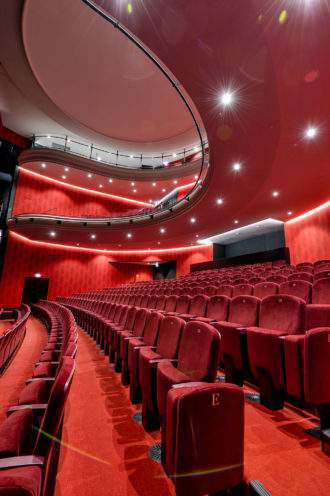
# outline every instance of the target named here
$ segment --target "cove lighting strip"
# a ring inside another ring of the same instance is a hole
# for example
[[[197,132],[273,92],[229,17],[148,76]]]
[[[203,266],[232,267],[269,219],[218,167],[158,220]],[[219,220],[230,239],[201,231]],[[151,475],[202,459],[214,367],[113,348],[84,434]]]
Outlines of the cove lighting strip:
[[[120,254],[118,255],[127,254],[141,254],[145,255],[152,254],[173,253],[177,253],[189,251],[197,249],[206,248],[212,245],[211,244],[205,245],[196,245],[180,247],[168,248],[161,249],[127,250],[112,250],[92,248],[80,247],[75,246],[49,242],[33,240],[24,236],[13,231],[10,231],[10,235],[17,239],[25,242],[32,245],[42,246],[63,249],[90,253],[109,254]]]
[[[20,170],[33,176],[43,179],[43,180],[58,184],[65,187],[85,192],[85,193],[94,194],[104,197],[110,198],[132,204],[143,207],[153,208],[152,204],[145,202],[112,194],[103,192],[97,190],[93,190],[79,186],[74,185],[43,175],[20,166]]]
[[[330,208],[330,200],[329,200],[323,204],[319,205],[319,206],[300,215],[286,222],[286,224],[292,224],[298,222],[315,214],[327,208]]]

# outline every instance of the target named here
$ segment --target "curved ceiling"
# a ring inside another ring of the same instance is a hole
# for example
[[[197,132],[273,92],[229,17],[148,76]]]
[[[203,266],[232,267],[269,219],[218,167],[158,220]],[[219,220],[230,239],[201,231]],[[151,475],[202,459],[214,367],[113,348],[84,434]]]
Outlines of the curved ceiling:
[[[131,31],[163,61],[180,82],[193,100],[205,125],[209,141],[210,153],[209,175],[203,185],[203,194],[189,210],[149,226],[131,226],[126,230],[100,228],[100,234],[95,245],[88,238],[89,231],[78,228],[59,228],[57,241],[63,243],[83,243],[89,246],[115,247],[123,243],[133,248],[157,248],[159,241],[164,248],[196,242],[196,236],[205,237],[268,218],[285,221],[328,200],[329,196],[330,172],[329,162],[330,150],[329,128],[330,100],[329,96],[330,68],[328,61],[328,51],[330,44],[330,2],[326,0],[293,0],[289,2],[275,2],[271,0],[209,0],[205,2],[178,2],[174,0],[145,0],[141,2],[130,2],[130,10],[126,0],[100,0],[100,4]],[[31,226],[16,229],[34,239],[49,240],[49,225]],[[232,105],[221,105],[221,96],[230,90],[233,98]],[[165,229],[166,236],[159,236],[161,226]],[[91,23],[96,14],[90,10]],[[130,239],[126,238],[128,229],[132,235]],[[238,161],[241,169],[233,167]]]

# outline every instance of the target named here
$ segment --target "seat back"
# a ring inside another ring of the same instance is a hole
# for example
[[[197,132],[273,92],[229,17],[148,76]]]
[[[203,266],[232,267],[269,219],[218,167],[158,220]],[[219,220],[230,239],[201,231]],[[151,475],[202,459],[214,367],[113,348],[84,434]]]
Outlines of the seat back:
[[[223,284],[219,286],[217,292],[218,295],[224,295],[230,297],[232,296],[233,290],[233,286],[228,284]]]
[[[165,296],[162,295],[157,297],[155,308],[157,310],[162,310],[164,309],[165,301]]]
[[[227,320],[229,305],[231,300],[228,296],[222,295],[217,295],[210,297],[210,298],[208,303],[206,317],[219,321],[223,321]]]
[[[287,277],[283,275],[277,274],[279,275],[271,275],[267,277],[266,276],[266,281],[271,282],[273,282],[277,284],[280,284],[287,281]]]
[[[177,301],[176,312],[184,314],[189,313],[189,309],[191,300],[191,297],[187,295],[181,295],[178,299]]]
[[[165,316],[155,311],[150,311],[145,324],[143,335],[143,340],[146,345],[151,346],[155,345],[157,341],[160,325]]]
[[[212,286],[207,286],[204,290],[204,294],[208,296],[212,296],[217,294],[218,289],[217,286],[216,286],[210,285]]]
[[[151,309],[155,309],[156,304],[157,300],[157,297],[155,295],[151,295],[149,298],[147,306]]]
[[[136,307],[129,307],[124,325],[126,330],[131,330],[133,329],[135,320],[136,314],[138,310]]]
[[[288,280],[304,280],[308,282],[313,282],[313,274],[308,273],[308,272],[299,271],[293,273],[288,276]]]
[[[252,295],[253,291],[253,286],[249,284],[245,283],[243,284],[239,284],[233,287],[232,297],[238,296],[241,295]]]
[[[312,286],[312,284],[306,281],[302,280],[290,280],[280,285],[279,292],[281,294],[286,294],[298,297],[302,299],[307,303],[310,301]]]
[[[279,291],[279,285],[273,282],[261,282],[263,283],[259,283],[254,286],[253,295],[261,299],[267,296],[277,294]]]
[[[324,404],[330,404],[330,387],[329,389],[330,379],[330,327],[325,327],[321,328],[318,328],[308,331],[305,336],[304,357],[304,382],[305,398],[307,402],[314,406],[320,406]]]
[[[312,293],[312,303],[315,304],[330,304],[330,278],[324,278],[316,281],[313,286]]]
[[[265,298],[261,301],[259,319],[259,327],[276,330],[285,331],[291,334],[297,334],[303,331],[304,322],[305,302],[301,299],[294,296],[286,295],[273,295]]]
[[[146,308],[148,304],[149,297],[150,296],[146,294],[142,296],[140,304],[141,308]]]
[[[164,358],[175,358],[178,352],[181,339],[182,331],[184,327],[185,323],[182,319],[172,316],[168,316],[161,321],[158,338],[156,352]]]
[[[178,369],[190,377],[195,381],[207,381],[211,382],[215,380],[218,367],[220,351],[220,334],[214,327],[206,323],[197,321],[189,321],[183,330],[178,357]]]
[[[193,297],[192,297],[190,305],[189,312],[191,315],[203,317],[205,316],[207,305],[209,300],[209,296],[199,294]]]
[[[167,312],[174,312],[176,309],[177,301],[178,297],[176,295],[172,295],[167,297],[166,298],[164,310]]]
[[[326,278],[330,278],[330,268],[326,269],[328,270],[323,270],[319,272],[317,272],[314,276],[314,282],[315,282],[320,279]]]
[[[230,305],[229,312],[228,321],[246,326],[253,326],[257,324],[258,319],[260,299],[254,296],[245,295],[247,296],[238,296],[232,299]]]
[[[134,323],[133,328],[133,334],[136,336],[140,336],[143,334],[146,324],[147,319],[149,319],[150,315],[150,311],[147,309],[141,308],[136,311]]]
[[[165,456],[165,468],[167,473],[171,474],[177,494],[196,495],[221,493],[242,483],[244,476],[244,393],[237,385],[218,384],[198,384],[175,386],[169,391],[168,396],[166,421]]]

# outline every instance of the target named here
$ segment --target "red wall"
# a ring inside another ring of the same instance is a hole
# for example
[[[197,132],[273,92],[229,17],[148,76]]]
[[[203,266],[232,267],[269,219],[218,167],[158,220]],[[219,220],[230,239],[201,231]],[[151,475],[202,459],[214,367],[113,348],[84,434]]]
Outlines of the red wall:
[[[76,190],[60,186],[45,179],[33,176],[20,169],[13,210],[13,215],[24,213],[47,213],[55,215],[80,216],[88,215],[95,216],[107,216],[110,214],[126,212],[134,209],[134,205],[125,204],[125,203],[91,193]]]
[[[212,248],[204,247],[177,255],[165,254],[161,256],[151,254],[145,255],[125,255],[117,256],[87,253],[70,249],[42,246],[34,244],[15,238],[13,234],[9,234],[4,268],[0,286],[0,307],[15,307],[20,305],[25,276],[32,276],[37,273],[50,278],[49,295],[50,300],[61,295],[65,296],[74,293],[104,288],[135,281],[150,280],[152,276],[151,268],[146,266],[128,263],[118,263],[128,261],[132,262],[141,261],[145,262],[177,259],[177,272],[179,276],[189,272],[191,263],[197,263],[210,260],[212,255]],[[111,260],[116,263],[110,264]]]
[[[285,230],[286,246],[290,248],[291,261],[294,265],[305,261],[312,262],[322,259],[330,259],[330,204],[329,206],[314,213],[293,223],[285,223]]]

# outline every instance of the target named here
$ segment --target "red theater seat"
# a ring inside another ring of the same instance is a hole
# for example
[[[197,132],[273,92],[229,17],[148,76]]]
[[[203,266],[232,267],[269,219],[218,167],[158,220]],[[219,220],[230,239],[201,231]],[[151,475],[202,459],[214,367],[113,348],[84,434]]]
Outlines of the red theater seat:
[[[232,297],[233,290],[233,286],[228,284],[223,284],[218,287],[217,295],[224,295],[230,297]]]
[[[227,319],[229,307],[231,299],[227,296],[221,295],[214,296],[210,297],[207,307],[207,311],[205,317],[198,317],[199,321],[210,323],[216,321],[223,321]]]
[[[180,297],[179,295],[177,302],[175,312],[167,312],[167,315],[172,315],[177,316],[181,314],[185,314],[188,313],[190,305],[191,300],[191,296],[185,295],[181,295]]]
[[[255,285],[253,291],[253,295],[261,299],[267,296],[277,294],[279,291],[279,285],[275,283],[271,282],[263,282]]]
[[[313,281],[313,274],[311,274],[307,272],[297,271],[299,272],[292,273],[292,274],[288,276],[288,280],[303,280],[312,283]]]
[[[232,297],[244,295],[252,295],[253,291],[253,287],[251,284],[243,283],[244,284],[239,284],[233,287],[232,296]]]
[[[157,402],[162,428],[166,413],[166,404],[167,394],[170,388],[175,384],[194,381],[200,381],[213,382],[216,377],[218,367],[220,348],[220,336],[218,331],[213,327],[206,323],[196,321],[192,321],[187,323],[183,330],[177,361],[169,360],[163,360],[158,364],[157,373]]]
[[[307,303],[309,303],[311,296],[312,288],[312,284],[306,281],[300,280],[290,280],[280,285],[279,292],[281,294],[286,294],[298,297],[302,299]]]
[[[285,388],[284,366],[283,355],[283,341],[279,338],[288,334],[300,334],[303,330],[305,305],[304,301],[296,297],[287,295],[278,295],[276,296],[270,296],[263,299],[260,306],[259,323],[259,327],[251,327],[247,329],[247,342],[249,362],[253,376],[257,381],[260,387],[261,403],[271,409],[283,408]]]
[[[148,431],[157,428],[159,424],[157,402],[157,386],[156,379],[157,365],[161,359],[175,359],[178,353],[182,332],[185,322],[177,317],[173,316],[166,316],[162,321],[160,325],[159,334],[156,348],[149,347],[145,347],[140,350],[139,363],[140,368],[139,373],[140,382],[142,393],[142,416],[144,428]]]
[[[209,297],[205,295],[199,294],[197,295],[192,297],[190,304],[189,311],[188,313],[184,313],[177,315],[181,318],[186,321],[192,320],[192,319],[205,316],[206,311],[209,299]]]
[[[191,385],[185,384],[179,387],[174,386],[168,393],[166,423],[164,438],[165,452],[163,457],[165,470],[174,483],[177,496],[201,496],[207,494],[224,494],[227,489],[236,488],[243,483],[244,471],[244,393],[237,386],[229,385],[196,383]]]
[[[127,360],[130,380],[129,379],[130,387],[130,399],[133,404],[141,401],[141,391],[139,377],[139,362],[141,348],[148,347],[155,350],[155,346],[157,342],[159,329],[161,322],[164,318],[163,315],[158,312],[151,312],[148,316],[144,329],[143,337],[133,338],[128,341],[128,356]]]
[[[257,324],[258,320],[259,308],[260,300],[254,296],[238,296],[232,299],[229,310],[228,322],[220,321],[214,324],[221,334],[221,361],[224,367],[226,379],[227,382],[232,382],[242,386],[244,373],[248,371],[246,345],[246,335],[240,331],[240,329]]]

